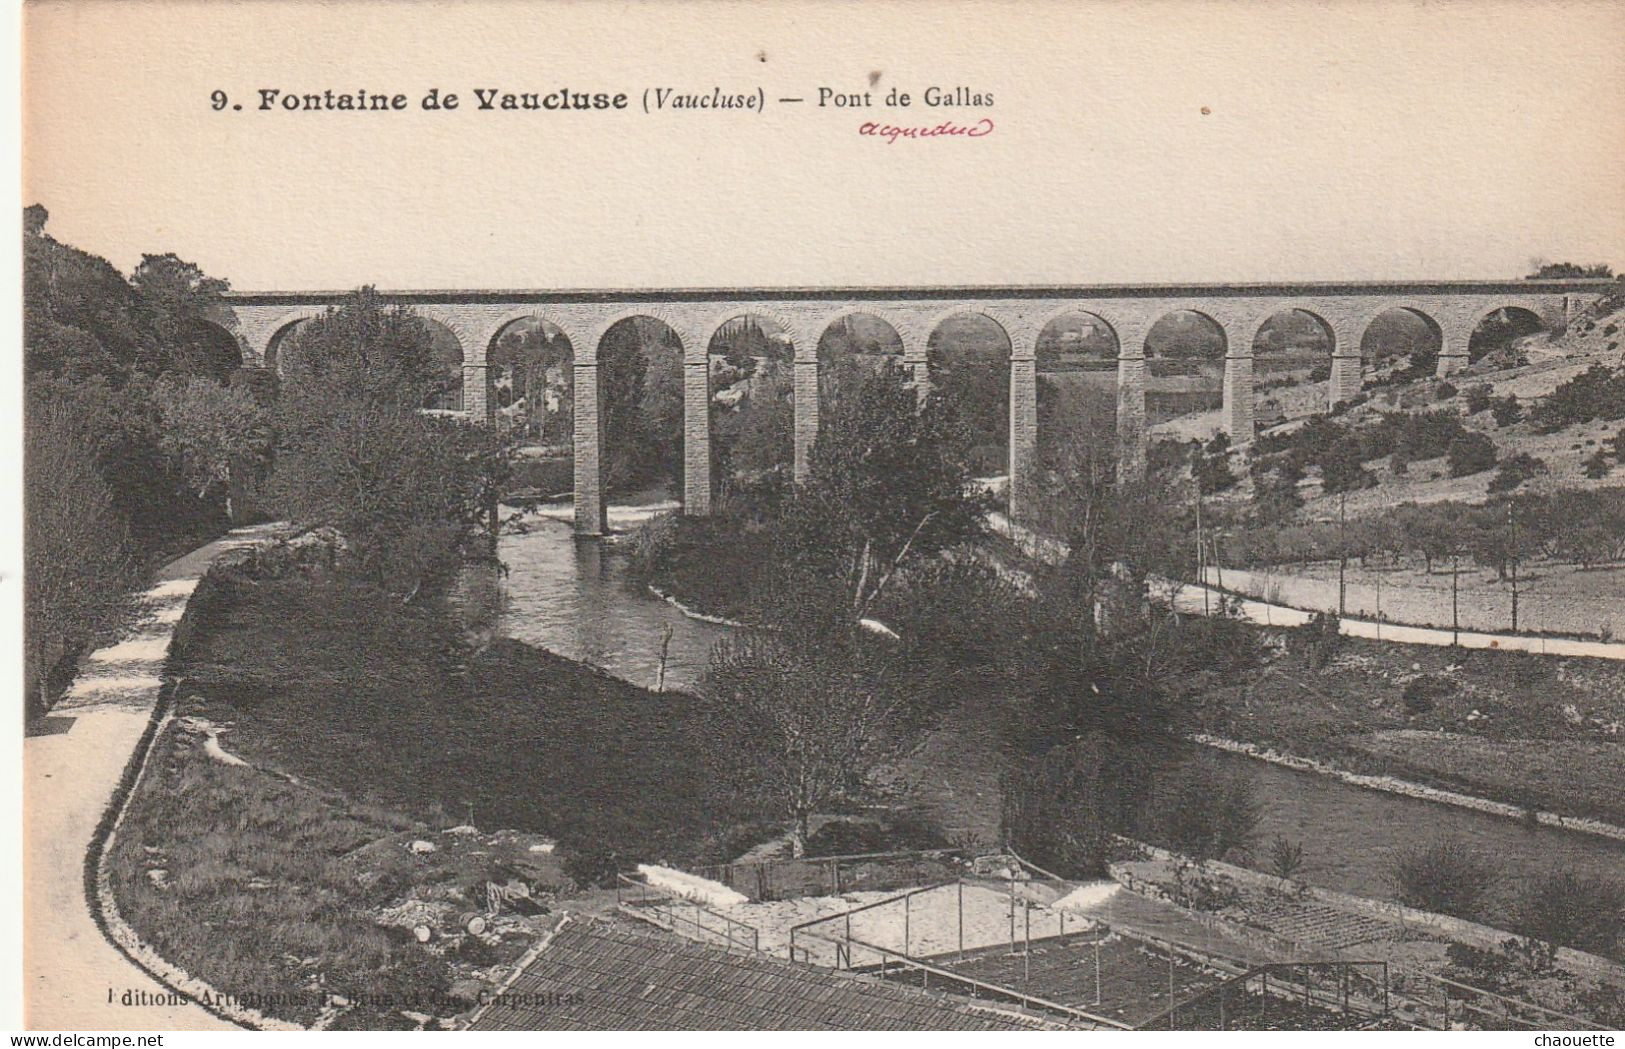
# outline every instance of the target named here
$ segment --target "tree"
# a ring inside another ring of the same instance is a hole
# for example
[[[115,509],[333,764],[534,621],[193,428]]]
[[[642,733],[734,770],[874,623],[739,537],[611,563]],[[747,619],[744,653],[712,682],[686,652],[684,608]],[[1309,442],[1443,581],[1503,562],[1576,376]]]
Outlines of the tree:
[[[1513,491],[1535,475],[1546,472],[1547,468],[1546,462],[1523,451],[1501,461],[1496,474],[1492,477],[1487,489],[1490,495]]]
[[[714,738],[716,765],[733,792],[765,800],[791,823],[798,856],[803,852],[813,812],[862,792],[864,777],[900,737],[891,731],[908,708],[911,690],[896,688],[894,678],[875,644],[849,631],[833,630],[811,638],[757,630],[720,641],[713,653],[710,669],[702,687],[722,711]]]
[[[359,572],[409,601],[426,589],[444,584],[457,564],[463,543],[491,511],[511,466],[511,446],[491,428],[424,414],[418,409],[436,382],[429,330],[418,317],[364,289],[302,330],[288,365],[277,412],[278,442],[271,491],[285,514],[302,525],[333,525],[349,540]]]
[[[207,276],[198,266],[170,253],[162,255],[144,254],[129,281],[140,301],[142,310],[154,330],[168,369],[222,380],[241,363],[240,350],[207,322],[211,314],[222,307],[229,282]]]
[[[923,559],[981,535],[988,499],[973,489],[964,433],[947,401],[933,393],[922,406],[904,368],[888,362],[847,392],[826,417],[812,452],[808,482],[796,491],[783,517],[777,561],[790,575],[780,597],[801,604],[817,595],[841,601],[841,617],[851,624],[862,618],[896,575],[912,560]],[[783,616],[800,617],[781,600],[775,603]]]
[[[1556,263],[1550,262],[1538,263],[1534,272],[1527,275],[1526,279],[1540,279],[1611,278],[1615,275],[1607,263],[1598,263],[1583,265],[1565,261]]]
[[[1450,475],[1454,477],[1468,476],[1488,470],[1496,465],[1497,453],[1493,441],[1484,434],[1472,432],[1453,440],[1446,454]]]
[[[99,632],[116,624],[134,605],[130,592],[140,577],[112,493],[95,468],[95,451],[70,403],[35,395],[29,398],[25,426],[25,555],[24,574],[27,675],[31,682],[29,707],[34,714],[50,707],[50,672],[58,659]]]
[[[228,387],[207,378],[169,376],[155,384],[154,397],[162,424],[158,447],[178,462],[186,483],[200,498],[222,498],[228,519],[234,520],[233,489],[246,477],[258,477],[269,460],[272,444],[271,418],[248,389]]]

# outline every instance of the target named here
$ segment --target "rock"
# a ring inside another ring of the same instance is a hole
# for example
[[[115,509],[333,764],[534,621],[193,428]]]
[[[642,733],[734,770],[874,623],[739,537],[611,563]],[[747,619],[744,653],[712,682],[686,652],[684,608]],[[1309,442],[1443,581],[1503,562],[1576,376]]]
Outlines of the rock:
[[[477,828],[468,824],[463,824],[446,829],[443,833],[448,834],[468,835],[478,833]]]
[[[408,847],[414,854],[427,854],[437,851],[437,847],[433,843],[426,840],[419,839],[411,842]]]
[[[553,852],[556,844],[555,842],[550,841],[530,845],[528,851],[534,853],[539,853],[548,854]]]
[[[154,886],[160,890],[167,890],[169,883],[168,873],[167,869],[161,868],[147,870],[147,876]]]
[[[454,999],[471,1003],[478,1002],[486,986],[480,981],[472,979],[462,979],[452,983],[448,991],[449,996]]]

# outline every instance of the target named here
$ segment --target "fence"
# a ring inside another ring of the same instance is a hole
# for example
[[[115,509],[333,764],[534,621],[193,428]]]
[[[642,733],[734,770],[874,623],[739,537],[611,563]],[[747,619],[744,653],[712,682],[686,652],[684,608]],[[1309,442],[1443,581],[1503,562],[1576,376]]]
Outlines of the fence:
[[[886,891],[949,878],[963,868],[964,849],[941,849],[935,850],[870,853],[699,866],[690,872],[727,886],[756,902],[789,899],[806,896],[834,896],[856,891]]]
[[[646,921],[689,939],[719,945],[730,951],[737,949],[754,953],[759,951],[759,933],[755,927],[711,909],[698,902],[681,897],[634,876],[621,874],[617,876],[617,907],[621,912]]]
[[[1215,1030],[1246,1029],[1333,1029],[1328,1019],[1336,1017],[1344,1028],[1361,1028],[1385,1021],[1391,1014],[1387,963],[1379,961],[1317,961],[1280,963],[1257,967],[1196,993],[1135,1026],[1139,1029]]]

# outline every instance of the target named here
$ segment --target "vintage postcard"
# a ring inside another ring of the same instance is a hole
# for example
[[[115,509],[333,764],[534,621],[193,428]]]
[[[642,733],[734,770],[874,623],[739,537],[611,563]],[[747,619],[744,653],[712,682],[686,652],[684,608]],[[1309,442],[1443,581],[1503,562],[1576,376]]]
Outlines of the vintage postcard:
[[[1617,0],[734,3],[474,0],[42,0],[22,4],[22,250],[15,372],[21,410],[21,971],[4,1024],[87,1046],[90,1032],[294,1031],[775,1030],[1294,1032],[1523,1031],[1539,1045],[1605,1045],[1625,1023],[1625,9]]]

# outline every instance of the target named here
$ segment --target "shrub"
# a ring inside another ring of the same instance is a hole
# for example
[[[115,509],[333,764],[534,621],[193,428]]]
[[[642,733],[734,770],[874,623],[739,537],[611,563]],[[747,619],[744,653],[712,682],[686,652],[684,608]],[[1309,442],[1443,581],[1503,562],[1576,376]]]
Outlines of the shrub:
[[[1492,440],[1481,433],[1468,433],[1452,442],[1446,453],[1451,477],[1467,476],[1488,470],[1496,464],[1497,455],[1495,446]]]
[[[1610,420],[1625,418],[1625,368],[1611,368],[1602,364],[1596,364],[1559,386],[1536,407],[1533,414],[1535,425],[1543,432],[1550,433],[1567,426],[1589,422],[1595,419]]]
[[[1290,879],[1301,870],[1304,861],[1302,845],[1292,841],[1283,835],[1277,835],[1271,843],[1270,856],[1271,872],[1284,881]]]
[[[1407,683],[1402,694],[1402,700],[1407,713],[1414,716],[1429,713],[1435,709],[1437,701],[1451,695],[1455,688],[1448,678],[1436,675],[1421,675]]]
[[[1492,387],[1487,384],[1479,384],[1467,389],[1465,393],[1465,403],[1467,414],[1476,414],[1490,409],[1493,402],[1492,398],[1493,392]]]
[[[1499,468],[1488,485],[1488,491],[1492,494],[1512,491],[1537,474],[1546,472],[1547,468],[1546,462],[1527,453],[1519,453],[1499,463]]]
[[[1585,476],[1591,479],[1601,479],[1607,477],[1612,469],[1608,455],[1600,449],[1583,460],[1582,467]]]
[[[1299,627],[1292,628],[1292,638],[1307,664],[1313,669],[1324,667],[1333,657],[1341,644],[1340,620],[1336,613],[1325,611],[1318,611],[1313,613],[1308,621]]]
[[[1625,883],[1563,871],[1533,887],[1522,900],[1517,917],[1517,931],[1550,943],[1615,958],[1625,946],[1620,940],[1625,934]]]
[[[1081,738],[1055,747],[1005,776],[1002,822],[1005,840],[1029,860],[1067,877],[1087,877],[1103,875],[1112,835],[1128,827],[1142,783],[1135,770],[1145,766],[1122,746],[1097,735]]]
[[[1149,835],[1166,848],[1200,860],[1221,859],[1229,855],[1244,857],[1249,853],[1260,815],[1260,807],[1252,781],[1240,773],[1229,771],[1205,756],[1188,764],[1159,783],[1149,809]]]
[[[1515,395],[1510,394],[1495,401],[1491,407],[1492,415],[1497,426],[1503,428],[1514,424],[1521,420],[1524,414],[1522,406]]]
[[[1404,851],[1396,858],[1391,877],[1400,902],[1418,909],[1474,920],[1481,915],[1484,903],[1500,877],[1499,867],[1459,839],[1445,838],[1428,845]]]
[[[1459,392],[1457,387],[1448,382],[1441,382],[1435,390],[1435,398],[1440,401],[1448,400],[1455,397]]]

